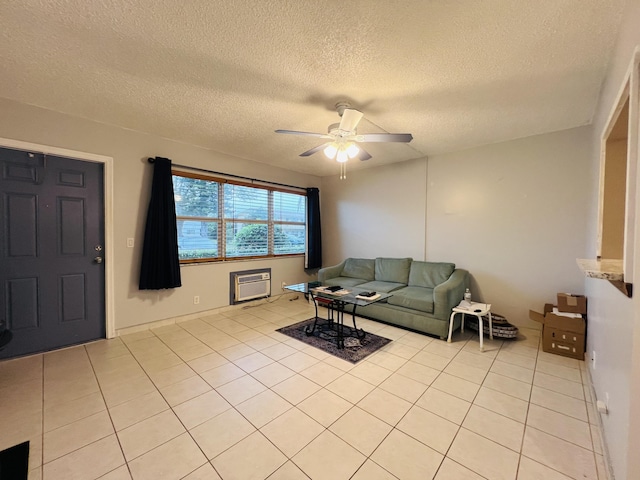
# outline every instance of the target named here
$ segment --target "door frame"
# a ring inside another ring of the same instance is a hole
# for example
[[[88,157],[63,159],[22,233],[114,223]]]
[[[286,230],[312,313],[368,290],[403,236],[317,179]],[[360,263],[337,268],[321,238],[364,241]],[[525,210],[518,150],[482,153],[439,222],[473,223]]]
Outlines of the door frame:
[[[107,338],[114,338],[116,334],[115,323],[114,284],[114,255],[113,188],[114,184],[113,173],[113,157],[50,146],[10,139],[0,137],[0,147],[10,148],[57,156],[65,157],[78,160],[103,164],[104,209],[105,257],[105,330]]]

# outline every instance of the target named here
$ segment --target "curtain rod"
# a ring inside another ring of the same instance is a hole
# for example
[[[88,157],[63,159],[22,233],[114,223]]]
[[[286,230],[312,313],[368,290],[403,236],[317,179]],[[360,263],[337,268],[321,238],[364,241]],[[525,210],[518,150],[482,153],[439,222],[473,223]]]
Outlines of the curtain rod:
[[[221,175],[237,179],[248,180],[252,182],[258,182],[273,185],[284,187],[293,188],[306,191],[308,189],[306,187],[302,187],[291,185],[274,182],[267,181],[253,178],[241,176],[220,172],[205,169],[178,164],[172,163],[172,166],[213,174]],[[155,159],[149,156],[148,161],[150,163],[154,163]]]

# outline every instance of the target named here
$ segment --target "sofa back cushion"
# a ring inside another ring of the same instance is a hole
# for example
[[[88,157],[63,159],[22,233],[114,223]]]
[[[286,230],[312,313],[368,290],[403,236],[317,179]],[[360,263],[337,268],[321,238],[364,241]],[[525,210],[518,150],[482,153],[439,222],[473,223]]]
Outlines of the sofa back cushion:
[[[373,259],[347,258],[345,262],[341,276],[361,279],[369,281],[374,280],[374,271],[375,260]]]
[[[430,262],[414,261],[411,265],[408,284],[414,286],[433,288],[449,279],[449,278],[455,269],[455,264],[451,263],[437,262]]]
[[[409,272],[412,260],[411,258],[379,258],[381,257],[375,259],[375,281],[381,281],[392,282],[396,283],[407,284],[409,276]]]

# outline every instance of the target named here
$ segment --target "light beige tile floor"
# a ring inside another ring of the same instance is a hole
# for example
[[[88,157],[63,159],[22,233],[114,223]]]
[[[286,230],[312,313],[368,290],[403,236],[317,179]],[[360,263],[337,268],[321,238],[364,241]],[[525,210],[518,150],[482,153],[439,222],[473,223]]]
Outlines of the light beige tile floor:
[[[363,319],[358,322],[365,330],[394,339],[381,351],[354,365],[278,333],[276,329],[312,316],[313,308],[301,300],[290,302],[282,298],[193,320],[59,351],[0,362],[0,407],[4,420],[0,433],[0,450],[26,440],[31,441],[30,479],[61,480],[223,479],[292,480],[309,478],[337,480],[414,479],[604,479],[600,437],[583,362],[541,352],[539,331],[522,328],[518,341],[485,341],[485,351],[480,353],[477,335],[456,333],[452,343]]]

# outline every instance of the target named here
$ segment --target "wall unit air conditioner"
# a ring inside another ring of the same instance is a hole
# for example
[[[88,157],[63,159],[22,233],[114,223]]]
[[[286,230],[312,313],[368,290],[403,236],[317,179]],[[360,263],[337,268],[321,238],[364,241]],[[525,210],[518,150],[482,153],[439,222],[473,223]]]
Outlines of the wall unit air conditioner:
[[[271,290],[270,273],[266,272],[261,273],[256,273],[237,275],[235,277],[235,302],[243,301],[258,298],[270,296]]]

